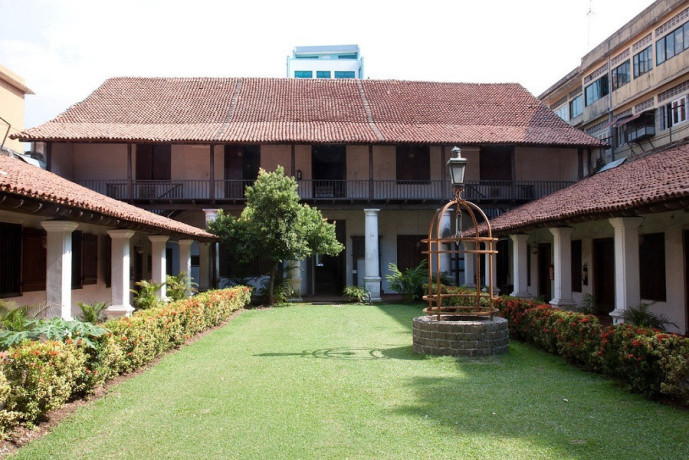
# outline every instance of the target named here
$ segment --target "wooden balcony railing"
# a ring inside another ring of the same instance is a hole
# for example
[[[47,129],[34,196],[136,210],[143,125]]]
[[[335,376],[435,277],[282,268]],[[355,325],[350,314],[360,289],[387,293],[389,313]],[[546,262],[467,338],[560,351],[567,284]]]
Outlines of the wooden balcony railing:
[[[451,196],[450,185],[445,181],[436,180],[426,181],[368,180],[299,180],[297,192],[304,201],[325,202],[337,201],[358,202],[443,202],[449,200]],[[110,180],[81,180],[76,183],[116,199],[128,201],[171,202],[195,202],[202,201],[233,202],[245,200],[244,191],[254,181],[234,180],[172,180],[168,181]],[[464,198],[478,203],[523,202],[539,198],[571,185],[570,181],[470,181],[465,184]]]

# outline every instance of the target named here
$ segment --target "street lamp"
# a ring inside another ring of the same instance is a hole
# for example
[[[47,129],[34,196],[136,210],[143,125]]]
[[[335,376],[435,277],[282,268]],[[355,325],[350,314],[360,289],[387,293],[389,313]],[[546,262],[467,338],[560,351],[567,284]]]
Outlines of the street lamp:
[[[455,155],[447,161],[447,166],[450,177],[450,180],[454,188],[463,188],[464,182],[465,171],[467,163],[467,159],[461,157],[461,149],[456,146],[450,151]]]

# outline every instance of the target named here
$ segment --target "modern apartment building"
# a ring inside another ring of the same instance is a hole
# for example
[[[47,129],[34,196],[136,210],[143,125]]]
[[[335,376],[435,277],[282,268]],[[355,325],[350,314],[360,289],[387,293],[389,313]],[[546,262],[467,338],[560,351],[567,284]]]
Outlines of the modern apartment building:
[[[25,104],[25,96],[28,94],[34,94],[25,84],[23,79],[8,69],[0,65],[0,147],[11,150],[17,153],[23,153],[24,150],[21,142],[17,140],[9,138],[9,134],[21,132],[24,128]]]
[[[20,140],[45,143],[48,170],[103,194],[201,228],[220,209],[237,214],[244,208],[244,186],[253,183],[261,167],[272,172],[279,164],[296,179],[301,200],[319,208],[336,226],[337,236],[347,249],[339,256],[300,261],[296,276],[303,294],[340,294],[344,285],[364,285],[372,292],[389,292],[384,275],[391,261],[403,268],[415,265],[423,258],[420,240],[426,237],[431,216],[451,195],[445,166],[453,146],[459,146],[468,161],[465,196],[481,205],[490,216],[563,188],[588,174],[585,160],[595,154],[600,142],[563,122],[519,84],[478,84],[344,79],[340,80],[239,78],[113,78],[55,119],[17,135]],[[462,259],[444,261],[443,269],[460,283],[464,282]],[[497,286],[507,284],[509,263],[498,260]],[[145,237],[133,242],[142,252],[142,262],[152,249]],[[169,243],[170,259],[178,260],[176,243]],[[229,275],[227,264],[221,263],[220,274]]]
[[[611,145],[609,149],[601,151],[599,156],[590,159],[590,166],[595,170],[610,162],[680,142],[689,137],[688,109],[689,93],[689,0],[658,0],[651,5],[583,57],[579,66],[538,97],[566,122]]]
[[[298,46],[293,49],[292,55],[287,57],[287,78],[312,78],[327,79],[364,78],[363,62],[358,45],[331,45],[327,46]]]

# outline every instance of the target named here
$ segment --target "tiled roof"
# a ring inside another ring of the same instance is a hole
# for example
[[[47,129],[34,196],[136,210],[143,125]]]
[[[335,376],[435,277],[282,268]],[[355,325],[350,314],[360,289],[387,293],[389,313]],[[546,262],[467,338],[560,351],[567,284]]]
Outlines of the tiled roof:
[[[66,208],[89,212],[119,220],[118,226],[124,228],[142,229],[147,232],[165,234],[177,237],[206,241],[217,240],[215,236],[201,229],[157,215],[90,190],[49,172],[16,159],[0,155],[0,203],[4,201],[3,197],[29,198],[42,203],[60,205]],[[91,223],[98,224],[101,219],[96,219]],[[21,208],[15,209],[21,212]]]
[[[689,144],[649,155],[633,161],[629,161],[620,166],[584,179],[567,188],[509,211],[490,221],[494,234],[507,234],[535,227],[557,226],[579,221],[596,219],[613,216],[633,215],[637,212],[645,213],[676,208],[680,200],[689,200]]]
[[[479,84],[342,79],[338,80],[311,79],[221,78],[114,78],[108,80],[88,97],[51,121],[16,135],[20,140],[71,141],[231,142],[258,143],[305,142],[392,143],[400,142],[477,144],[500,143],[598,147],[599,141],[569,126],[519,84]]]

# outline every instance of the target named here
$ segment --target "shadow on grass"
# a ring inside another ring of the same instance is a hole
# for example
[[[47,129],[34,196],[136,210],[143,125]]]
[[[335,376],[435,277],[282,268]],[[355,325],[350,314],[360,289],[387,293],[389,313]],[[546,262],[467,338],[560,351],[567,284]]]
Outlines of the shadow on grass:
[[[367,348],[363,347],[357,348],[346,347],[328,348],[313,350],[305,350],[301,352],[287,353],[289,352],[276,352],[262,353],[253,355],[259,357],[294,357],[324,359],[351,360],[371,360],[390,359],[413,360],[422,360],[426,357],[414,353],[411,346],[405,346],[386,349],[380,348]]]
[[[375,304],[376,307],[398,323],[406,328],[411,332],[413,323],[413,318],[424,315],[423,310],[427,305],[424,303],[416,303],[412,304]]]

